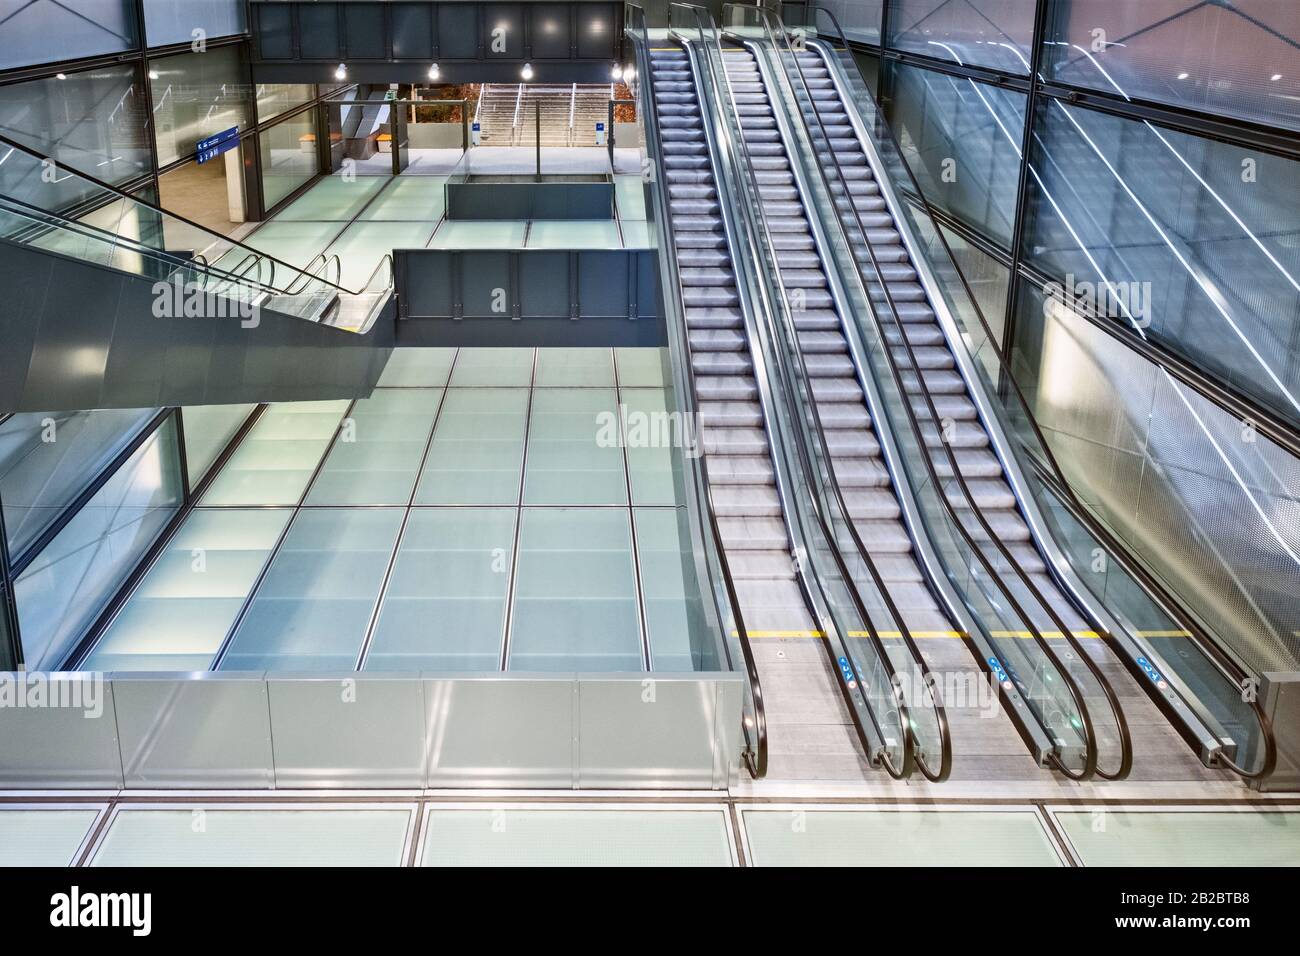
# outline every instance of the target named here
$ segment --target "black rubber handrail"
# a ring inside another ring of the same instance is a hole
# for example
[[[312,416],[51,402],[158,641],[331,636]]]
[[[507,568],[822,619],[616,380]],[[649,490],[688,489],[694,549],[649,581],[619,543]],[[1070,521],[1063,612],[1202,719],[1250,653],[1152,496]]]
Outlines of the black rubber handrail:
[[[757,779],[766,776],[769,757],[767,725],[761,682],[717,521],[712,488],[708,475],[707,456],[699,456],[693,466],[704,492],[701,511],[705,520],[722,575],[722,582],[735,624],[754,711],[754,741],[746,760],[751,776]],[[687,403],[686,414],[697,421],[699,402],[691,361],[692,357],[676,255],[668,246],[672,244],[671,207],[664,188],[652,188],[653,204],[663,223],[659,259],[668,281],[665,285],[674,300],[666,306],[666,320],[681,326],[677,331],[686,355],[678,357],[685,381],[681,397]],[[643,124],[647,154],[661,171],[665,169],[659,135],[657,106],[654,101],[652,68],[648,50],[644,11],[638,4],[625,3],[625,31],[632,39],[643,103]],[[722,634],[723,649],[730,659],[729,641]],[[725,628],[727,622],[719,620],[720,627]]]
[[[87,173],[61,163],[0,133],[0,144],[17,150],[42,162],[51,163],[75,177],[115,196],[148,209],[165,218],[181,222],[218,242],[226,243],[262,257],[294,273],[302,271],[289,263],[214,231],[187,218],[140,197],[132,195]],[[359,293],[327,282],[342,294],[355,295]]]
[[[896,779],[907,779],[916,763],[916,738],[911,724],[907,702],[898,692],[901,678],[859,593],[816,495],[808,497],[813,516],[829,547],[829,551],[857,613],[866,628],[868,638],[884,672],[888,673],[899,713],[900,731],[903,737],[903,758],[897,767],[885,749],[880,758],[887,772]],[[717,28],[709,11],[695,4],[673,3],[671,7],[689,11],[696,22],[702,48],[718,57],[716,70],[722,73],[722,82],[727,85],[726,101],[734,106]],[[760,237],[765,240],[771,235],[761,202],[756,202],[756,210],[742,202],[742,211],[749,223],[750,252],[761,260],[763,251],[758,244]],[[738,175],[752,174],[753,166],[743,134],[733,141],[727,124],[722,122],[731,151],[736,152],[738,142],[740,155],[731,163]],[[813,475],[818,474],[807,447],[806,431],[801,431],[794,443],[800,466],[810,483],[814,483]],[[806,418],[790,405],[793,400],[793,383],[779,350],[776,359],[787,387],[781,390],[795,427]],[[780,298],[778,303],[768,303],[768,311],[773,314],[787,306],[788,300],[778,269],[774,269]],[[710,82],[716,87],[713,93],[715,102],[725,98],[712,65],[708,69]],[[824,433],[817,431],[815,435],[826,448]],[[879,726],[879,719],[868,703],[867,709]],[[840,681],[842,692],[847,696],[850,690]],[[851,520],[845,510],[845,524],[851,526]],[[752,222],[755,210],[761,222]],[[764,283],[760,282],[760,292],[767,291]],[[705,40],[705,36],[713,36],[712,44]],[[851,714],[857,712],[850,703]],[[829,461],[829,452],[823,456]]]
[[[928,703],[934,712],[940,746],[939,769],[934,769],[919,751],[914,758],[918,770],[932,783],[944,782],[951,775],[952,763],[951,734],[945,706],[934,692],[934,677],[909,625],[896,603],[870,551],[862,540],[853,520],[829,455],[829,443],[817,403],[812,398],[812,380],[791,314],[786,308],[774,310],[795,364],[794,376],[782,356],[778,355],[778,367],[787,386],[787,396],[795,386],[796,377],[810,397],[808,415],[804,416],[791,408],[792,417],[808,421],[816,436],[815,446],[826,450],[825,484],[839,512],[845,516],[844,522],[853,548],[871,578],[874,587],[896,627],[929,695]],[[760,209],[765,243],[774,262],[779,258],[771,243],[766,215]],[[783,283],[780,291],[784,304],[789,302]],[[851,575],[847,578],[855,590],[860,585]],[[865,615],[865,602],[859,594],[859,603]],[[778,265],[774,271],[780,284],[780,270]]]
[[[1123,779],[1132,768],[1132,747],[1127,721],[1112,687],[1073,633],[987,521],[967,483],[949,442],[943,441],[942,419],[923,380],[923,370],[901,324],[896,304],[848,186],[848,181],[833,150],[794,50],[790,47],[784,25],[771,11],[750,4],[728,3],[723,8],[756,12],[797,97],[789,64],[793,65],[797,77],[844,195],[836,206],[851,215],[871,262],[871,268],[897,325],[898,338],[918,382],[918,391],[958,489],[984,534],[1098,682],[1115,717],[1120,736],[1120,765],[1114,772],[1100,769],[1095,725],[1081,687],[1019,601],[995,571],[982,549],[978,547],[958,516],[933,463],[914,403],[910,400],[897,359],[881,327],[882,343],[881,354],[887,361],[928,476],[942,505],[968,546],[1060,677],[1076,706],[1084,734],[1085,758],[1083,769],[1077,772],[1066,766],[1055,751],[1050,756],[1057,769],[1071,779],[1086,780],[1095,775],[1107,779]],[[871,281],[856,255],[853,263],[862,279],[873,315],[879,317],[870,293]],[[835,199],[824,161],[814,163],[830,196]],[[804,110],[797,111],[813,146],[818,142],[809,126]],[[846,227],[844,212],[840,210],[835,218],[843,232]],[[849,251],[855,247],[848,233],[843,234]]]
[[[1053,479],[1052,486],[1075,517],[1133,574],[1156,601],[1195,641],[1199,650],[1220,666],[1228,677],[1242,687],[1251,676],[1207,634],[1180,599],[1161,583],[1114,537],[1078,499],[1070,482],[1066,478],[1015,377],[1007,367],[1000,352],[994,350],[1000,381],[1014,398],[1042,453],[1042,461]],[[1251,700],[1252,709],[1260,726],[1265,757],[1258,771],[1248,771],[1220,752],[1218,758],[1226,768],[1246,780],[1262,779],[1272,773],[1277,761],[1276,743],[1270,720],[1257,700]],[[874,126],[889,139],[899,163],[908,176],[910,190],[931,221],[936,221],[933,206],[921,190],[918,181],[889,124],[882,122]],[[935,231],[949,261],[960,280],[988,341],[997,341],[964,272],[960,267],[941,229]],[[837,18],[830,10],[811,4],[806,8],[814,16],[823,15],[830,21],[841,48],[852,50]],[[1035,451],[1027,449],[1032,458]]]
[[[26,217],[35,224],[87,237],[131,252],[168,265],[177,270],[189,270],[213,276],[241,285],[255,287],[260,293],[273,294],[280,291],[243,278],[238,272],[210,265],[201,254],[190,258],[151,246],[138,240],[132,239],[79,220],[72,219],[63,214],[49,211],[12,197],[0,196],[0,208],[12,215]],[[18,244],[29,245],[28,241],[0,236]],[[248,261],[247,256],[240,265]]]

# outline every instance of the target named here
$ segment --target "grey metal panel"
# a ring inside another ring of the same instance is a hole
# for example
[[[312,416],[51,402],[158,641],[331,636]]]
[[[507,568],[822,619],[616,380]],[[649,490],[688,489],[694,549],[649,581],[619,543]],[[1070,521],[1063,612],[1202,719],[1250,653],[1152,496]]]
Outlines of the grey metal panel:
[[[392,22],[392,52],[395,59],[415,59],[424,60],[433,58],[433,7],[428,4],[406,3],[391,3],[390,7]]]
[[[208,673],[180,675],[172,674],[110,674],[113,687],[125,788],[269,788],[274,786],[273,759],[267,685],[261,673]]]
[[[388,28],[385,21],[386,6],[367,1],[362,3],[347,3],[343,5],[346,27],[344,34],[346,46],[346,56],[350,58],[371,59],[384,59],[387,55],[387,38]]]
[[[276,786],[280,788],[307,787],[352,787],[415,788],[423,786],[426,777],[423,685],[417,675],[342,674],[334,675],[281,675],[268,678]]]
[[[547,220],[609,220],[613,218],[614,185],[611,179],[603,182],[567,182],[561,181],[519,182],[469,181],[447,183],[446,188],[446,218],[451,221],[472,220],[534,219]]]
[[[436,8],[438,49],[440,59],[470,59],[477,56],[480,39],[478,33],[479,6],[475,4],[438,4]]]
[[[285,3],[260,3],[253,5],[254,31],[257,41],[257,55],[262,58],[271,59],[288,59],[293,56],[291,14],[291,6]]]
[[[571,54],[571,5],[564,3],[532,3],[527,8],[530,20],[529,38],[532,58],[540,60],[549,59],[568,59]]]
[[[579,788],[625,787],[715,787],[715,763],[719,758],[715,733],[718,703],[714,680],[702,680],[700,675],[647,674],[634,678],[589,674],[579,676]]]
[[[459,280],[465,316],[480,316],[509,315],[509,292],[513,284],[510,279],[510,253],[505,251],[484,251],[472,256],[462,256],[458,258],[461,273]],[[503,314],[497,307],[504,302],[506,310]]]
[[[573,780],[574,701],[577,688],[570,675],[495,675],[451,678],[426,677],[424,691],[427,711],[428,765],[427,787],[571,787]]]
[[[532,318],[541,317],[568,318],[571,305],[567,281],[553,281],[568,275],[570,254],[566,251],[543,252],[519,258],[519,302],[522,315]]]
[[[153,279],[0,239],[0,275],[5,293],[0,302],[0,413],[51,409],[116,408],[365,397],[373,389],[393,343],[396,305],[390,297],[367,334],[358,334],[263,309],[256,328],[243,328],[239,318],[155,318]]]
[[[20,707],[9,704],[0,708],[0,787],[23,789],[114,789],[122,787],[123,779],[115,719],[113,689],[111,683],[94,674],[6,674],[0,675],[1,691],[26,693],[34,681],[53,678],[66,682],[81,682],[80,700],[86,702],[99,701],[94,707]]]
[[[518,59],[524,57],[524,38],[522,10],[518,4],[490,3],[483,5],[484,55],[490,59]],[[504,40],[503,49],[494,50],[494,31],[503,31],[498,35]]]
[[[342,46],[338,23],[337,3],[317,3],[295,4],[298,16],[298,30],[297,34],[300,56],[309,59],[338,59],[342,53]]]
[[[578,40],[577,55],[583,58],[614,59],[619,48],[616,24],[619,14],[617,8],[612,5],[594,4],[578,4],[575,9],[577,20],[576,28]]]

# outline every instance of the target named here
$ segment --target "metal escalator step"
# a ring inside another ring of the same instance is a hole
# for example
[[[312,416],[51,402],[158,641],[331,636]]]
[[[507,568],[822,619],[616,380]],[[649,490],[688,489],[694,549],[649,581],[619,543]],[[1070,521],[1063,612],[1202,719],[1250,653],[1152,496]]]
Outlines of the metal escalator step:
[[[864,404],[860,402],[817,402],[817,412],[824,429],[871,429],[870,416]]]
[[[904,323],[900,325],[889,325],[884,328],[884,340],[892,345],[897,345],[905,334],[907,342],[913,346],[946,347],[946,341],[938,324],[914,324]],[[899,332],[900,327],[904,332]]]
[[[852,376],[847,374],[833,377],[813,377],[811,382],[814,399],[819,402],[826,401],[846,401],[861,400],[862,394],[860,385]]]
[[[855,521],[855,528],[865,547],[872,556],[882,553],[902,554],[911,552],[911,541],[901,523],[894,520],[877,521],[873,520]]]
[[[880,449],[873,433],[866,430],[829,430],[825,432],[828,451],[834,459],[855,457],[860,458],[873,458],[879,455]]]
[[[756,401],[759,395],[756,383],[749,376],[706,375],[696,379],[695,388],[700,401]]]
[[[843,496],[851,518],[856,522],[871,521],[886,521],[898,519],[902,511],[891,489],[883,488],[862,488],[844,491]]]
[[[690,329],[736,329],[743,328],[743,315],[740,309],[736,307],[706,307],[702,308],[685,308],[685,317],[687,325]]]
[[[746,337],[742,332],[732,329],[692,329],[689,333],[690,342],[693,352],[747,352],[748,344]]]
[[[749,401],[701,401],[699,408],[700,424],[716,427],[762,427],[763,423],[761,407],[757,403]]]
[[[780,499],[774,487],[763,485],[723,485],[712,488],[712,499],[717,517],[732,517],[763,516],[778,517],[782,514]]]
[[[781,264],[780,273],[782,284],[788,289],[801,289],[824,288],[829,284],[825,274],[819,268],[813,269],[787,268],[783,260]]]
[[[744,485],[770,484],[774,478],[774,470],[770,459],[766,453],[761,456],[716,456],[706,459],[710,483],[716,486],[737,484]]]
[[[677,251],[677,259],[679,268],[687,268],[730,267],[730,258],[722,248],[684,248]]]
[[[998,510],[1005,511],[1014,510],[1017,506],[1014,495],[1004,480],[999,477],[995,478],[967,479],[966,485],[977,507],[986,511]],[[948,495],[955,507],[969,507],[966,498],[959,487],[949,486]]]
[[[812,331],[839,331],[842,327],[838,314],[830,310],[805,310],[793,314],[794,323],[797,330],[801,332]]]
[[[706,426],[703,430],[703,442],[706,455],[736,455],[751,456],[765,454],[768,450],[768,443],[765,431],[760,428],[730,427],[714,427]]]
[[[780,580],[794,580],[795,574],[794,565],[789,556],[781,551],[744,551],[728,556],[728,565],[734,581],[763,579]]]
[[[798,336],[799,345],[805,356],[823,354],[835,355],[847,353],[847,344],[842,334],[838,331],[800,332]]]
[[[964,392],[960,394],[945,394],[931,395],[930,400],[938,416],[958,421],[975,421],[978,417],[977,409]],[[923,397],[916,395],[909,398],[910,403],[920,416],[928,416],[929,413]]]
[[[732,376],[753,374],[752,363],[747,353],[697,353],[692,356],[692,368],[696,374],[705,376],[716,375]]]
[[[687,288],[708,287],[734,287],[735,281],[734,274],[729,265],[721,267],[683,267],[678,270],[683,286]]]
[[[709,287],[685,287],[682,294],[683,304],[689,307],[730,306],[739,304],[739,296],[734,287]]]
[[[953,368],[955,364],[952,354],[946,346],[940,347],[926,346],[914,347],[910,351],[900,346],[892,346],[891,350],[899,367],[906,370],[911,368],[913,359],[922,370],[940,370]]]
[[[841,489],[891,487],[892,483],[887,468],[879,458],[845,458],[833,462],[834,470]]]
[[[733,549],[740,551],[765,551],[788,552],[788,538],[783,521],[768,517],[719,517],[717,523],[729,556]]]

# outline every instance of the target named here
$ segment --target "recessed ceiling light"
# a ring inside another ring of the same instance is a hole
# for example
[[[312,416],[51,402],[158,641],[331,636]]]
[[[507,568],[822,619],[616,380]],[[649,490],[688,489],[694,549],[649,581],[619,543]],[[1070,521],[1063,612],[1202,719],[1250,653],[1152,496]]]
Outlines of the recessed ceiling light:
[[[1178,73],[1177,79],[1182,80],[1188,79],[1190,74],[1186,72]]]

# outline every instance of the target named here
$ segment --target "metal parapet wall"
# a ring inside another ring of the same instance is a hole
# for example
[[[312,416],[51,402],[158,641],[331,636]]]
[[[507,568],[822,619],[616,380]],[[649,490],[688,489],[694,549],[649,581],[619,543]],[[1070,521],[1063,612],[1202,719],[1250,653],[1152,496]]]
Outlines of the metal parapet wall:
[[[260,673],[151,674],[0,673],[0,789],[322,788],[463,788],[484,787],[725,789],[737,779],[740,760],[743,677],[734,673],[641,674],[361,674],[354,672],[304,675]]]
[[[122,408],[335,399],[369,396],[391,353],[396,306],[390,297],[366,333],[356,333],[262,308],[254,320],[242,318],[234,301],[224,317],[157,317],[157,280],[0,238],[0,342],[0,413],[43,410]]]

